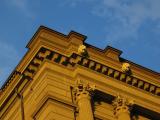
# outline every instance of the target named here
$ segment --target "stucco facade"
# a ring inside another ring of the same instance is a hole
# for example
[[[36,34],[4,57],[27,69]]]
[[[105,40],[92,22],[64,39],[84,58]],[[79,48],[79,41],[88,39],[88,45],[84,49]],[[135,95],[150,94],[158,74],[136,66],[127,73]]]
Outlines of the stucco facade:
[[[30,41],[27,46],[28,50],[26,54],[22,59],[1,89],[0,94],[0,119],[3,120],[150,120],[160,120],[160,74],[124,59],[120,57],[121,51],[111,47],[107,47],[103,50],[95,47],[86,43],[85,42],[86,36],[80,34],[72,31],[67,35],[58,32],[45,27],[41,26],[37,31]]]

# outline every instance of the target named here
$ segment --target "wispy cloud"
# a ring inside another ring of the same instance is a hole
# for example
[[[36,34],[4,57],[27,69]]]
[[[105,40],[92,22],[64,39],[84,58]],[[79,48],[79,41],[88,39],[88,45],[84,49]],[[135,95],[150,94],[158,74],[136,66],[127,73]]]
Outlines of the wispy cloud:
[[[0,49],[1,47],[0,54],[0,64],[1,62],[0,67],[0,86],[2,85],[13,69],[15,64],[17,63],[18,60],[19,62],[19,57],[20,59],[18,51],[11,45],[7,43],[0,41]]]
[[[12,4],[17,7],[21,9],[25,10],[27,6],[27,1],[25,0],[11,0],[11,4]]]
[[[58,5],[62,6],[69,5],[71,7],[75,7],[80,3],[88,3],[88,2],[92,3],[98,0],[66,0],[62,2]]]
[[[160,21],[160,12],[159,14],[160,8],[160,0],[115,0],[67,0],[70,1],[70,5],[74,4],[73,5],[75,6],[79,4],[80,2],[83,3],[92,5],[92,9],[91,13],[102,18],[106,21],[106,31],[106,37],[107,41],[114,42],[121,40],[126,40],[130,38],[133,38],[135,41],[138,37],[138,33],[140,28],[142,27],[143,23],[149,20],[157,24],[158,25],[159,24],[158,21]],[[155,28],[155,30],[158,30],[159,27]],[[98,1],[98,5],[97,3]]]
[[[107,22],[109,23],[113,23],[108,27],[111,28],[107,30],[107,39],[116,41],[122,39],[124,39],[130,37],[136,39],[138,36],[138,31],[139,29],[145,21],[149,19],[150,20],[155,22],[160,20],[160,15],[158,11],[160,11],[160,2],[159,0],[136,0],[132,1],[128,0],[102,0],[100,5],[94,7],[92,13],[98,16],[105,17]]]
[[[26,15],[25,16],[30,18],[34,18],[33,10],[32,12],[29,8],[29,3],[33,3],[29,0],[5,0],[6,4],[15,8],[20,12],[24,14],[22,15]]]

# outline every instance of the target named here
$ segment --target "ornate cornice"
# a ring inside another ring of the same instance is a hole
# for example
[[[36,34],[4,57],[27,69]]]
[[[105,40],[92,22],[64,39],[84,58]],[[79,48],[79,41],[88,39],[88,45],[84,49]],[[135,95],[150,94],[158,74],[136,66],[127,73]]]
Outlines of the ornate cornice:
[[[50,52],[50,54],[45,58],[47,59],[60,64],[64,66],[70,66],[74,67],[75,65],[79,65],[87,68],[97,72],[99,73],[107,76],[113,78],[113,80],[117,80],[126,84],[130,86],[133,86],[137,88],[145,91],[154,95],[159,96],[160,96],[160,87],[152,84],[153,83],[146,82],[145,80],[139,79],[131,75],[126,74],[120,71],[116,70],[112,68],[97,62],[88,58],[86,58],[74,53],[69,57],[67,57],[58,53],[51,51]],[[46,49],[46,51],[49,51],[49,50]]]
[[[102,64],[90,59],[79,55],[74,53],[69,57],[63,55],[53,51],[49,50],[46,48],[41,48],[37,54],[30,63],[22,74],[16,71],[14,73],[6,83],[2,89],[2,91],[4,91],[14,78],[16,74],[21,74],[26,78],[29,80],[31,80],[37,71],[39,66],[40,66],[44,59],[47,59],[53,62],[58,63],[64,66],[69,66],[74,67],[75,65],[79,65],[87,68],[96,72],[107,76],[113,78],[113,80],[117,80],[124,83],[128,84],[129,86],[133,86],[139,89],[143,90],[147,92],[155,95],[160,96],[160,87],[152,84],[153,83],[146,82],[145,80],[139,79],[131,75],[126,74],[120,71],[114,69],[108,66]]]
[[[116,80],[125,84],[129,86],[134,87],[147,93],[154,95],[159,98],[160,94],[160,85],[158,81],[160,74],[145,68],[141,66],[126,60],[120,57],[122,51],[116,49],[111,47],[107,47],[107,48],[103,50],[96,47],[83,42],[87,37],[83,35],[76,32],[72,31],[67,35],[55,31],[43,26],[41,26],[32,38],[30,42],[28,43],[27,47],[29,50],[20,63],[16,68],[11,74],[5,83],[0,90],[0,119],[10,106],[15,100],[17,96],[15,90],[18,90],[18,93],[22,93],[26,86],[31,83],[32,80],[42,65],[45,60],[61,65],[67,68],[74,68],[78,65],[86,68],[89,70],[94,71],[102,75],[107,78],[111,78],[112,81]],[[105,63],[109,61],[114,62],[110,66],[114,65],[114,63],[120,66],[122,62],[126,62],[131,64],[132,70],[142,73],[142,80],[136,77],[132,74],[128,74],[121,71],[114,68],[110,67],[105,64]],[[91,56],[90,57],[83,54],[80,54],[77,52],[80,45],[86,45],[85,52],[87,51]],[[152,78],[156,80],[156,82],[148,81],[147,83],[148,78]],[[103,57],[104,65],[101,60]],[[147,80],[143,80],[143,78],[147,78]]]
[[[42,47],[39,51],[31,61],[29,64],[22,73],[18,72],[19,71],[14,71],[3,86],[2,86],[1,90],[0,99],[0,119],[1,117],[8,108],[11,103],[15,100],[17,95],[15,91],[15,89],[17,89],[19,93],[20,93],[29,81],[31,81],[38,70],[39,66],[40,66],[44,59],[45,58],[50,54],[50,51],[47,50],[43,48]],[[18,84],[14,87],[16,88],[13,88],[13,92],[12,90],[6,97],[5,92],[10,85],[16,80],[17,80],[17,75],[21,76],[19,82],[18,80]],[[4,102],[3,100],[4,98]]]
[[[25,86],[21,87],[21,83],[22,84],[24,79],[28,81],[32,80],[37,71],[38,71],[39,67],[45,59],[52,61],[52,62],[60,64],[67,67],[74,67],[77,65],[79,65],[94,71],[100,74],[102,74],[113,79],[114,80],[118,80],[116,81],[122,82],[130,86],[132,86],[138,89],[140,89],[153,95],[160,96],[160,87],[152,84],[153,83],[146,82],[145,80],[139,79],[131,75],[129,75],[117,70],[110,67],[102,64],[90,59],[79,55],[75,53],[74,53],[69,57],[66,56],[50,50],[44,47],[40,49],[36,55],[31,61],[22,74],[16,71],[14,72],[13,73],[8,80],[1,90],[1,97],[7,88],[15,79],[15,77],[17,74],[22,75],[22,77],[20,81],[23,81],[17,85],[16,88],[20,88],[20,87],[22,88],[18,90],[21,91],[24,87]],[[3,105],[9,101],[9,99],[6,99],[0,106],[0,112],[5,106],[6,105]],[[13,92],[7,97],[10,98],[14,95],[14,92]],[[10,101],[11,104],[14,101]],[[28,82],[24,83],[27,84]]]

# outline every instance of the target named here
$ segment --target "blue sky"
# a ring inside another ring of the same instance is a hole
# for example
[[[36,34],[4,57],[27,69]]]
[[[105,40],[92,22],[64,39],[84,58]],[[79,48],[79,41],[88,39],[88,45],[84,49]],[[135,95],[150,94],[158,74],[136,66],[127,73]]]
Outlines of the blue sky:
[[[85,35],[89,37],[86,42],[93,45],[103,49],[108,45],[112,46],[123,51],[122,57],[129,60],[158,72],[160,72],[160,11],[160,0],[1,0],[0,7],[0,49],[1,47],[0,56],[0,86],[2,85],[9,75],[15,66],[16,66],[27,50],[25,46],[41,24],[50,28],[66,34],[71,30],[73,30]]]

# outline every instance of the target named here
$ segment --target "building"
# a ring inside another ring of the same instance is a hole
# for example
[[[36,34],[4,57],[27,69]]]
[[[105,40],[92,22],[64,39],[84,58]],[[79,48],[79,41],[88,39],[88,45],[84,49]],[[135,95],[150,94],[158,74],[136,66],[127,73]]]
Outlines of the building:
[[[27,46],[28,50],[26,54],[9,77],[5,84],[2,87],[0,93],[0,120],[132,120],[160,120],[160,74],[124,59],[120,57],[121,51],[111,47],[107,47],[103,50],[95,47],[86,43],[85,42],[86,36],[80,34],[72,31],[67,35],[58,32],[45,27],[41,26],[31,39]]]

